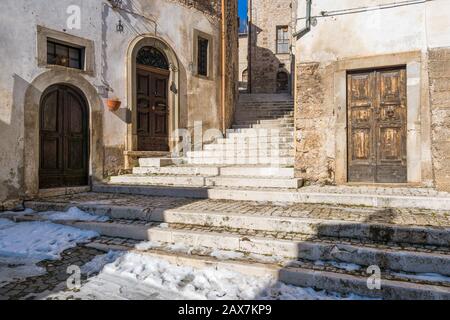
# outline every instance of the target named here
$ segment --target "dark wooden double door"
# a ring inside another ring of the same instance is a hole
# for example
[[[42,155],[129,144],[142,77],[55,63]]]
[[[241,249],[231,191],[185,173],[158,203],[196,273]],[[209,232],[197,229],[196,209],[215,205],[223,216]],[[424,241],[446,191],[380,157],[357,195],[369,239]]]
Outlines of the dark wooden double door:
[[[375,70],[348,74],[347,82],[348,116],[348,182],[395,183],[407,183],[407,157],[406,134],[407,117],[406,94],[406,68],[393,68],[389,69]]]
[[[142,66],[137,68],[137,129],[138,151],[169,151],[168,136],[168,105],[167,101],[168,87],[169,71],[150,68]]]
[[[41,100],[40,111],[40,153],[39,176],[39,188],[49,188],[79,186],[88,185],[88,153],[89,137],[88,132],[89,124],[88,107],[83,96],[77,89],[64,85],[55,85],[46,90]]]

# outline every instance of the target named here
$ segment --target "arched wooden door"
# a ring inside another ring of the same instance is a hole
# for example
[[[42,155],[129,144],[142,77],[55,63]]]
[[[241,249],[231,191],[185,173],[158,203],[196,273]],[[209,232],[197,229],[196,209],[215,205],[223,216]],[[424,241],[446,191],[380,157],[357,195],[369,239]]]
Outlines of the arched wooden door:
[[[169,64],[163,53],[156,48],[147,46],[140,49],[137,55],[136,62],[137,68],[136,72],[137,80],[136,78],[137,124],[138,151],[169,151],[169,145],[168,138],[169,134],[168,125],[169,121],[168,98]]]
[[[89,157],[88,152],[89,136],[88,132],[89,124],[89,118],[88,107],[83,94],[76,89],[66,85],[58,85],[52,86],[45,91],[41,100],[40,109],[40,145],[39,188],[46,188],[67,187],[88,185],[88,177],[89,173],[88,169]]]

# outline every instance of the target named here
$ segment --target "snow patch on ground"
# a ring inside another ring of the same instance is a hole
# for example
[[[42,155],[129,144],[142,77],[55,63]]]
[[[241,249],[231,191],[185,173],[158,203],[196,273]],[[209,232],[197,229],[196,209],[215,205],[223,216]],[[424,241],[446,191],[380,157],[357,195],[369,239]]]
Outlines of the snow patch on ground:
[[[67,249],[74,247],[79,243],[85,242],[92,238],[97,237],[98,233],[91,231],[85,231],[70,227],[56,224],[49,222],[28,222],[16,223],[12,221],[4,219],[0,219],[0,286],[12,281],[45,273],[45,270],[35,265],[42,260],[55,260],[60,259],[60,253]]]
[[[174,265],[164,260],[135,253],[125,253],[114,262],[105,266],[98,276],[92,278],[77,292],[61,292],[44,297],[54,299],[183,299],[207,300],[228,299],[234,300],[271,299],[363,299],[363,297],[352,295],[346,297],[336,294],[316,291],[310,288],[302,288],[283,284],[270,277],[257,277],[245,275],[225,269],[208,268],[196,269],[190,267]]]
[[[39,213],[39,215],[46,219],[53,221],[58,221],[58,220],[62,221],[66,220],[87,221],[93,221],[104,222],[109,220],[108,216],[103,216],[95,215],[85,212],[76,207],[71,207],[65,212],[58,212],[52,211]]]

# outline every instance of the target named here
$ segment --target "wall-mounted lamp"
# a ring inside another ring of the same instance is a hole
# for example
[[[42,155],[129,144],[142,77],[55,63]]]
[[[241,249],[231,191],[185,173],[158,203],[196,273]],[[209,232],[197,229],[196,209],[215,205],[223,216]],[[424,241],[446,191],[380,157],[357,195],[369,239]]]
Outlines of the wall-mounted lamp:
[[[113,8],[116,8],[121,7],[122,3],[122,0],[108,0]]]
[[[124,31],[124,27],[121,20],[119,20],[118,24],[116,26],[116,31],[120,33],[122,33]]]

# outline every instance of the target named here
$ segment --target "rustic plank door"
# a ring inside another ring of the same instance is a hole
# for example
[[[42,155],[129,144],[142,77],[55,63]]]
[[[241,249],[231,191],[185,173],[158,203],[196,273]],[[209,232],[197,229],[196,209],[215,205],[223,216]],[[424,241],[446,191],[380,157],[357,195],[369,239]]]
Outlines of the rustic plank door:
[[[354,73],[349,73],[347,81],[348,87],[348,177],[348,182],[389,183],[407,183],[407,164],[406,135],[407,116],[406,95],[406,68],[396,68]]]
[[[40,112],[40,150],[39,183],[39,188],[47,188],[81,186],[88,185],[88,143],[88,107],[82,95],[76,90],[68,86],[62,85],[54,85],[45,92],[41,101]]]
[[[138,146],[138,151],[169,151],[168,138],[168,106],[167,102],[168,86],[168,82],[169,74],[163,71],[152,72],[149,68],[141,67],[137,69],[137,124]]]

